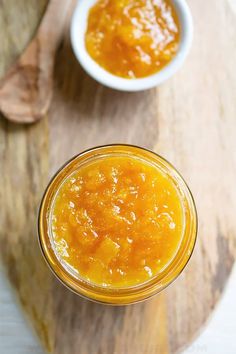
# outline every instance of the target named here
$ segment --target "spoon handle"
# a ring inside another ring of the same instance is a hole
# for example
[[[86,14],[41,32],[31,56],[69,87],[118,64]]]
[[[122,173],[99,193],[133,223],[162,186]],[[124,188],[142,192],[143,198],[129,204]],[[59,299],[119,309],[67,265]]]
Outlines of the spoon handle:
[[[36,35],[27,48],[3,79],[0,84],[0,110],[7,119],[19,123],[31,123],[40,119],[44,116],[48,109],[51,101],[53,89],[53,73],[55,54],[63,35],[67,19],[70,14],[74,0],[50,0],[43,18]]]

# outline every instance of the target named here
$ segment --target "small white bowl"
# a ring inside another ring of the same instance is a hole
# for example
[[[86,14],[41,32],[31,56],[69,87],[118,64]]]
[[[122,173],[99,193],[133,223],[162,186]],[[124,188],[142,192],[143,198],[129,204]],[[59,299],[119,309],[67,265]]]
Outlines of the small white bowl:
[[[191,45],[193,33],[193,26],[192,17],[188,6],[185,0],[172,0],[178,16],[179,18],[181,29],[181,35],[179,48],[177,54],[171,61],[171,62],[158,72],[145,78],[131,79],[121,78],[110,73],[104,69],[94,61],[88,53],[85,46],[85,35],[87,28],[87,23],[89,10],[98,0],[79,0],[73,15],[71,25],[71,39],[74,52],[81,65],[87,73],[97,81],[106,86],[117,90],[130,92],[146,90],[159,85],[175,73],[180,67],[184,61],[189,51]]]

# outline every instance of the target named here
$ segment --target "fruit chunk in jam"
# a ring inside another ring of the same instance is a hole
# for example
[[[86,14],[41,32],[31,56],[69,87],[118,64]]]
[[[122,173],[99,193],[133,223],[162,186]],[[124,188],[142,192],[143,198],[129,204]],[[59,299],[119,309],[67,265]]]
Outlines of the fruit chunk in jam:
[[[111,156],[101,158],[81,166],[78,170],[68,177],[59,189],[56,196],[52,212],[52,234],[56,252],[63,263],[72,267],[79,276],[95,284],[104,286],[119,287],[133,286],[145,282],[159,273],[169,264],[175,255],[182,238],[183,224],[183,214],[181,196],[171,177],[162,171],[158,167],[138,158],[130,156]]]

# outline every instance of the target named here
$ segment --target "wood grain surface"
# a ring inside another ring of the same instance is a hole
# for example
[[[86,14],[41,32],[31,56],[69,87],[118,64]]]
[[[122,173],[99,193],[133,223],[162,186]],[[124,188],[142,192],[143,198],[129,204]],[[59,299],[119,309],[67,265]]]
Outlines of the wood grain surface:
[[[236,249],[236,189],[235,185],[236,165],[236,50],[235,46],[236,30],[236,8],[234,0],[189,0],[195,24],[195,37],[191,53],[181,70],[172,78],[157,89],[133,94],[121,93],[102,87],[85,74],[77,62],[72,52],[67,29],[57,55],[54,76],[54,95],[49,114],[39,123],[26,127],[9,123],[2,116],[0,120],[0,255],[8,275],[24,309],[47,351],[58,354],[155,354],[176,353],[189,344],[198,333],[210,315],[221,295],[235,259]],[[188,266],[176,282],[158,296],[141,304],[124,307],[103,306],[83,300],[62,286],[51,274],[41,256],[37,242],[36,222],[38,205],[44,189],[50,176],[69,158],[82,150],[96,145],[116,142],[133,143],[152,149],[169,159],[183,174],[195,196],[199,217],[199,234],[195,252]],[[2,76],[10,64],[23,49],[35,30],[45,5],[45,1],[28,0],[10,1],[0,1],[0,72]]]
[[[6,118],[16,123],[33,123],[43,118],[48,111],[51,101],[53,90],[53,76],[55,55],[64,33],[65,25],[68,15],[74,2],[73,0],[50,0],[43,17],[37,32],[27,48],[12,67],[9,70],[0,83],[0,110]]]

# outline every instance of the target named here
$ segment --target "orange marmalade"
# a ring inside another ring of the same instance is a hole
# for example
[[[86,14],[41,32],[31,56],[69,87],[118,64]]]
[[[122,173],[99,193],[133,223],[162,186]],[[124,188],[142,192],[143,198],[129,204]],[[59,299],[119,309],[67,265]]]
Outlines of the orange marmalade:
[[[116,304],[128,304],[143,300],[157,293],[167,286],[180,274],[190,257],[196,240],[197,222],[196,210],[192,196],[185,182],[175,169],[165,159],[150,151],[134,146],[116,144],[93,148],[78,155],[65,164],[57,173],[50,182],[43,197],[39,213],[39,240],[44,255],[50,267],[63,283],[78,294],[103,303]]]
[[[180,27],[177,15],[171,1],[167,0],[100,0],[91,8],[88,19],[87,31],[85,35],[85,40],[86,48],[91,57],[102,67],[114,75],[126,78],[140,78],[148,76],[157,72],[170,62],[176,54],[179,46],[180,38]]]
[[[56,197],[52,217],[53,236],[57,252],[64,261],[84,278],[93,283],[108,286],[116,286],[121,287],[139,284],[144,282],[163,270],[174,257],[181,241],[183,230],[183,212],[179,192],[169,177],[156,167],[134,157],[109,157],[95,161],[88,165],[83,166],[67,178],[59,190]]]

